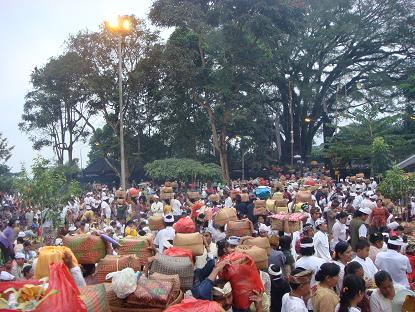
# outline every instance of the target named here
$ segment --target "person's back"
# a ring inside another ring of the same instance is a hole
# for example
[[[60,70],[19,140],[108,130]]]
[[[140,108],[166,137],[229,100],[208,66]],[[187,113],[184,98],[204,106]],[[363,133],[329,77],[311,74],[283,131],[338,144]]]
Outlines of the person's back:
[[[285,294],[290,292],[290,286],[287,280],[286,279],[281,277],[282,278],[275,279],[271,281],[271,307],[270,311],[272,312],[277,311],[281,311],[282,303],[282,299]]]
[[[352,220],[350,223],[350,235],[352,250],[355,251],[356,251],[356,245],[359,238],[359,229],[363,222],[360,218],[356,217],[352,219]]]

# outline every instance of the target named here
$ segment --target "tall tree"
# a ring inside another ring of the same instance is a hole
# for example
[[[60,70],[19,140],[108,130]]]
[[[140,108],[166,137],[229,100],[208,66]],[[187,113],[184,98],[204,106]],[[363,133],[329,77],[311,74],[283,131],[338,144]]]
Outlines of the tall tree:
[[[123,103],[124,103],[125,130],[126,142],[129,138],[135,138],[136,144],[125,144],[126,174],[127,180],[134,167],[141,152],[139,140],[147,124],[151,122],[153,117],[148,107],[151,103],[147,101],[146,95],[151,91],[152,86],[157,79],[155,67],[150,65],[146,62],[147,54],[156,49],[158,44],[158,33],[150,31],[144,23],[131,16],[131,24],[133,28],[129,34],[122,38]],[[99,32],[81,32],[69,39],[67,47],[69,51],[74,53],[91,64],[87,77],[89,102],[87,107],[88,113],[104,119],[106,124],[112,131],[118,142],[120,137],[118,89],[118,60],[119,56],[117,52],[118,42],[118,37],[102,26]],[[107,162],[119,176],[120,171],[118,166],[114,166],[106,156],[107,150],[104,155]],[[88,122],[89,129],[96,134],[96,128],[93,123]],[[120,160],[119,153],[113,156],[116,160]],[[156,60],[156,52],[153,53],[154,61]],[[99,135],[95,135],[94,139],[99,139]],[[87,115],[83,120],[87,121]]]
[[[19,124],[20,128],[28,134],[33,143],[33,147],[38,150],[45,146],[51,146],[55,153],[60,164],[64,164],[64,154],[67,150],[69,164],[73,162],[73,148],[75,143],[86,138],[89,134],[86,127],[91,116],[91,112],[87,110],[86,105],[87,94],[85,94],[86,86],[85,82],[88,74],[88,63],[74,53],[67,53],[56,58],[52,58],[43,68],[35,68],[31,76],[31,82],[34,89],[27,93],[22,118],[23,121]]]

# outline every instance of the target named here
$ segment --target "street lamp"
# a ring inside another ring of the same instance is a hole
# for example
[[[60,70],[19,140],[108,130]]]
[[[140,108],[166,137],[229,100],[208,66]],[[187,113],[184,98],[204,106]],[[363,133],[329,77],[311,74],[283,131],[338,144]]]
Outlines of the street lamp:
[[[131,18],[128,16],[124,15],[122,16],[118,16],[114,19],[105,22],[105,27],[111,32],[118,36],[118,78],[119,100],[119,109],[120,131],[120,143],[121,165],[121,187],[124,192],[126,190],[125,169],[124,139],[123,119],[123,104],[122,81],[122,61],[123,57],[122,52],[122,44],[123,38],[131,32],[133,25]]]

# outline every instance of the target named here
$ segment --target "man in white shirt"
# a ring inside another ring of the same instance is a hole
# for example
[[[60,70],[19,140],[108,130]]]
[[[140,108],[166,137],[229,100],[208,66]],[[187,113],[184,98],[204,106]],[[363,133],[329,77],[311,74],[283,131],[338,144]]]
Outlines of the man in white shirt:
[[[101,217],[103,217],[107,219],[110,219],[111,217],[111,208],[108,202],[109,202],[109,197],[106,195],[104,195],[102,199],[101,206]]]
[[[290,286],[292,290],[291,292],[284,294],[282,301],[281,312],[309,312],[304,302],[303,298],[310,294],[310,283],[312,272],[309,270],[305,270],[302,268],[295,268],[290,275]]]
[[[230,193],[226,193],[225,191],[224,195],[225,199],[224,206],[226,208],[231,208],[233,205],[232,199],[229,194]]]
[[[361,206],[361,204],[363,200],[362,192],[361,188],[356,187],[356,195],[353,202],[353,206],[356,210],[360,208]]]
[[[377,186],[377,182],[375,181],[373,177],[370,178],[371,182],[369,185],[369,187],[370,187],[372,191],[376,191]]]
[[[406,289],[402,285],[394,284],[392,279],[389,273],[385,271],[379,271],[374,275],[376,285],[378,288],[374,291],[372,293],[370,297],[370,312],[392,312],[392,301],[394,298],[396,293],[401,290]]]
[[[297,260],[295,264],[295,268],[303,268],[307,270],[312,270],[312,275],[310,285],[312,288],[316,283],[315,279],[315,275],[319,270],[321,265],[327,262],[324,259],[316,257],[314,254],[315,252],[313,239],[310,237],[304,237],[300,242],[300,254],[303,256]],[[307,306],[308,310],[313,310],[312,305],[311,298],[307,302]]]
[[[172,212],[175,219],[176,221],[182,214],[181,203],[177,198],[177,194],[175,194],[173,199],[171,200]]]
[[[374,276],[378,271],[378,270],[371,259],[369,257],[369,253],[370,245],[366,238],[361,238],[357,241],[356,248],[356,255],[354,259],[351,261],[356,261],[362,265],[364,271],[364,275],[365,279],[369,279],[373,281],[374,280]]]
[[[314,243],[315,255],[316,256],[323,259],[327,261],[327,262],[332,260],[329,250],[329,244],[327,232],[327,225],[326,221],[322,218],[317,220],[316,221],[315,223],[317,231],[314,236],[313,239]]]
[[[404,242],[403,242],[402,238],[396,236],[388,238],[388,250],[379,252],[376,257],[375,263],[378,268],[385,271],[389,272],[394,282],[408,288],[410,287],[407,276],[407,274],[413,272],[408,258],[405,256],[399,253],[399,251]]]
[[[154,240],[154,244],[160,253],[163,253],[164,248],[166,248],[170,246],[172,244],[168,241],[173,241],[175,236],[175,231],[173,227],[174,222],[174,218],[173,215],[167,215],[165,216],[164,217],[164,222],[166,227],[158,232]]]
[[[364,198],[360,205],[361,208],[370,208],[371,210],[375,208],[376,207],[376,203],[371,200],[370,197],[371,197],[375,194],[371,191],[368,191],[364,193]]]
[[[153,216],[162,216],[164,215],[163,204],[160,200],[158,196],[156,195],[155,194],[154,199],[155,200],[152,204],[150,208],[150,212],[151,211]]]

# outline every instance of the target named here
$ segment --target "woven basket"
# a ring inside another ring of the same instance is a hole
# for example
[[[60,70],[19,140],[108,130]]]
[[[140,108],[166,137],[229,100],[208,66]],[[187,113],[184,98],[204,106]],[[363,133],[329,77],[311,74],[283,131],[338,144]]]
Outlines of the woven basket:
[[[268,215],[268,211],[266,207],[254,207],[254,211],[253,212],[254,216],[264,216]]]
[[[129,307],[127,303],[122,300],[122,303],[117,304],[115,300],[113,303],[109,305],[112,312],[161,312],[165,310],[166,309],[160,308],[145,308]],[[171,306],[179,303],[183,300],[184,296],[183,292],[181,290],[177,297],[167,306]],[[116,295],[113,291],[111,295],[107,293],[107,299],[112,297]]]
[[[93,264],[97,263],[100,259],[104,258],[106,254],[106,246],[103,240],[99,236],[86,234],[78,234],[80,235],[68,236],[63,237],[63,245],[71,249],[80,264]]]
[[[226,233],[228,237],[233,236],[243,237],[244,236],[251,236],[253,231],[252,226],[252,225],[248,219],[244,219],[244,220],[233,221],[229,221],[227,224],[227,228]]]
[[[264,207],[266,207],[266,201],[264,200],[255,200],[254,205],[255,208]]]
[[[217,202],[216,203],[220,201],[220,197],[219,194],[215,193],[217,194],[212,194],[208,196],[209,201],[213,202]]]
[[[181,292],[180,287],[180,278],[178,274],[172,275],[167,275],[158,273],[154,273],[147,278],[151,279],[160,280],[165,280],[170,281],[173,285],[172,294],[173,298],[176,298],[179,293]]]
[[[240,194],[241,198],[241,202],[249,202],[249,194],[246,193],[242,193]]]
[[[160,230],[165,228],[164,220],[162,216],[151,216],[148,218],[149,226],[150,230],[154,231],[156,230]]]
[[[200,193],[198,192],[187,192],[187,195],[189,199],[200,199],[201,197]]]
[[[235,252],[239,252],[247,254],[252,257],[258,269],[267,269],[268,267],[268,255],[267,251],[263,249],[256,246],[253,246],[241,245],[236,247]]]
[[[154,251],[151,246],[151,243],[148,238],[144,237],[136,237],[132,238],[124,238],[119,240],[120,247],[119,248],[119,255],[134,255],[138,256],[141,265],[146,265],[148,262],[148,258],[154,256]]]
[[[172,193],[160,193],[160,199],[165,200],[170,200],[174,198],[174,194]]]
[[[137,283],[137,287],[134,292],[127,297],[127,303],[129,306],[157,308],[166,308],[167,306],[173,299],[172,295],[173,285],[172,281],[164,280],[149,279],[144,276],[141,276]]]
[[[194,270],[192,262],[190,261],[188,257],[175,257],[157,254],[156,254],[155,258],[152,263],[150,269],[150,274],[155,273],[155,272],[167,275],[172,275],[179,274],[181,289],[184,291],[191,289],[193,284],[193,280]]]
[[[224,226],[227,222],[232,221],[237,221],[237,216],[236,209],[234,208],[223,208],[218,211],[218,212],[214,217],[214,223],[219,226]]]
[[[261,248],[267,251],[267,253],[269,253],[271,246],[268,237],[258,237],[254,238],[248,238],[244,239],[241,241],[241,245],[244,245],[255,246],[259,248]]]
[[[272,218],[271,221],[271,228],[272,230],[283,231],[284,229],[284,225],[283,220],[279,220],[279,219]]]
[[[140,271],[142,266],[139,258],[134,255],[115,256],[111,255],[107,255],[102,259],[99,262],[96,269],[96,276],[98,283],[104,283],[106,280],[106,275],[109,273],[119,271],[129,267],[136,271]]]
[[[183,248],[189,249],[192,251],[192,255],[195,256],[199,256],[203,255],[204,251],[203,236],[199,233],[176,233],[176,234],[173,241],[173,246]]]

